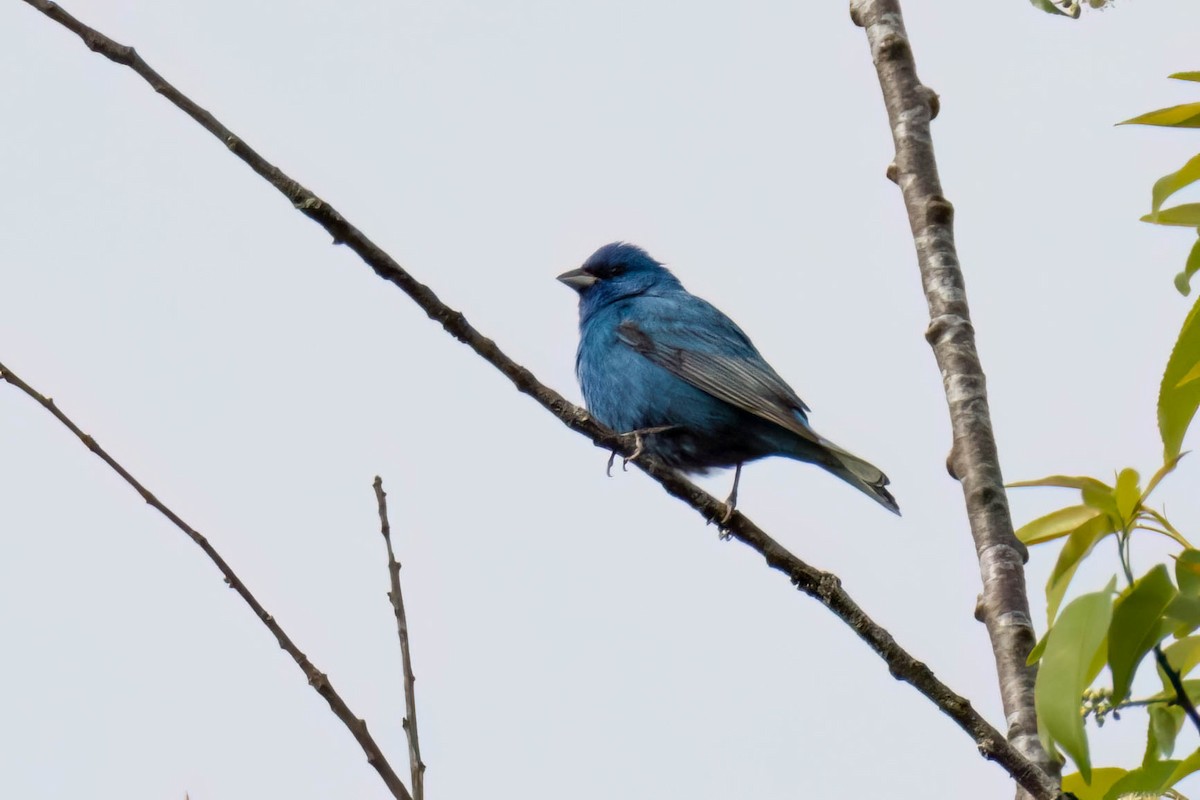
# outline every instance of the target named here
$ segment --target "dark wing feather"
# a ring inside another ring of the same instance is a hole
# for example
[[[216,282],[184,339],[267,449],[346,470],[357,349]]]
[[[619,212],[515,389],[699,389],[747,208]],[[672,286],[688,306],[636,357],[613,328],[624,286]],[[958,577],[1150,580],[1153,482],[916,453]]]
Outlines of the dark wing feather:
[[[798,396],[768,364],[755,351],[743,356],[723,355],[664,342],[653,337],[632,321],[624,321],[617,327],[618,338],[644,357],[704,392],[784,428],[812,442],[823,445],[829,444],[801,421],[808,408]]]

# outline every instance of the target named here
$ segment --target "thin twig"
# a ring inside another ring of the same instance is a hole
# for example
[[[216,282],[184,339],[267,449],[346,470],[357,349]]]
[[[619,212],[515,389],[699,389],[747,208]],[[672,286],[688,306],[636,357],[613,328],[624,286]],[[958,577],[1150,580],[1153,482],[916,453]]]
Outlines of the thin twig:
[[[1126,700],[1104,711],[1105,715],[1115,712],[1119,712],[1129,708],[1134,708],[1147,707],[1155,705],[1164,705],[1168,706],[1177,704],[1176,700],[1170,698],[1158,697],[1146,697],[1148,698]]]
[[[895,159],[886,173],[902,190],[931,321],[926,333],[943,379],[954,441],[947,465],[953,477],[960,481],[983,583],[975,616],[986,625],[994,655],[1009,741],[1056,782],[1061,768],[1043,748],[1038,737],[1034,693],[1036,667],[1025,662],[1036,640],[1029,609],[1024,572],[1027,552],[1014,536],[990,416],[985,378],[977,351],[962,271],[954,243],[952,206],[942,192],[929,124],[940,108],[937,94],[920,82],[898,0],[850,0],[852,22],[864,28],[880,84],[895,147]]]
[[[1136,700],[1127,700],[1113,707],[1113,711],[1119,711],[1128,708],[1147,707],[1160,704],[1169,705],[1177,704],[1175,700],[1163,698],[1145,698]]]
[[[413,800],[423,800],[423,780],[426,767],[420,756],[415,697],[415,678],[412,668],[408,628],[400,584],[400,565],[395,557],[391,541],[391,530],[387,512],[386,493],[380,476],[375,476],[373,487],[377,501],[381,531],[386,547],[390,585],[388,596],[394,611],[401,651],[406,711],[402,724],[408,739]]]
[[[272,615],[268,613],[205,537],[194,529],[160,501],[99,445],[93,437],[85,433],[59,409],[52,399],[40,394],[0,362],[0,378],[23,392],[44,407],[126,482],[149,504],[189,537],[219,569],[228,585],[236,591],[301,669],[310,684],[328,703],[332,711],[345,725],[360,745],[372,767],[376,770],[396,800],[413,800],[368,731],[365,721],[356,716],[337,692],[325,674],[318,670],[283,630]]]
[[[598,446],[628,456],[634,452],[636,437],[612,432],[518,364],[470,324],[461,312],[450,308],[326,202],[275,167],[209,113],[162,78],[130,47],[120,44],[85,25],[48,0],[24,0],[80,37],[90,49],[135,71],[160,94],[220,140],[237,157],[289,199],[295,208],[325,229],[337,244],[345,244],[381,277],[397,286],[447,331],[507,377],[518,390],[530,396],[572,430],[587,436]],[[887,664],[891,675],[914,686],[974,739],[981,755],[998,763],[1038,800],[1056,800],[1063,797],[1056,781],[1026,757],[959,696],[934,676],[931,670],[900,647],[886,630],[868,617],[841,587],[839,578],[810,566],[786,550],[740,511],[722,524],[723,531],[759,552],[771,567],[786,575],[798,589],[821,602],[855,631]],[[709,522],[721,521],[728,507],[656,459],[644,455],[634,463],[673,496],[688,504]]]

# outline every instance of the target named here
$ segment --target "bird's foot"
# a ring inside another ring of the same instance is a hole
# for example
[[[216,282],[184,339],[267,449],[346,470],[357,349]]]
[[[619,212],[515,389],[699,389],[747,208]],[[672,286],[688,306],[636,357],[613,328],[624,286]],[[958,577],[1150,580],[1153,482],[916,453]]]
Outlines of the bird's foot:
[[[723,541],[727,541],[733,538],[733,530],[728,524],[732,518],[735,510],[735,506],[727,503],[725,511],[719,519],[715,519],[717,526],[718,538]]]
[[[628,456],[622,458],[622,470],[627,472],[627,465],[641,456],[645,450],[645,437],[675,429],[676,425],[664,425],[631,430],[622,435],[633,435],[635,440],[633,452]],[[614,450],[611,454],[606,467],[606,475],[611,478],[611,469],[619,452]]]
[[[736,464],[733,486],[730,494],[727,498],[725,502],[726,509],[718,523],[718,527],[719,535],[724,539],[731,539],[732,533],[728,526],[736,510],[739,484],[742,464]]]
[[[716,523],[717,527],[718,538],[722,541],[730,541],[733,537],[734,531],[728,524],[732,518],[735,508],[727,503],[725,512],[718,517],[709,518],[708,524]]]

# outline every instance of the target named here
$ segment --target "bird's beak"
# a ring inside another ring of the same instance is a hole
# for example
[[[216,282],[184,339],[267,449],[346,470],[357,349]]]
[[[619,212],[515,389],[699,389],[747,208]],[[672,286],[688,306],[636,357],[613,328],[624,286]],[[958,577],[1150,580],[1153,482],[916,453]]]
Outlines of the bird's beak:
[[[597,282],[597,278],[581,269],[574,269],[557,276],[557,280],[580,292]]]

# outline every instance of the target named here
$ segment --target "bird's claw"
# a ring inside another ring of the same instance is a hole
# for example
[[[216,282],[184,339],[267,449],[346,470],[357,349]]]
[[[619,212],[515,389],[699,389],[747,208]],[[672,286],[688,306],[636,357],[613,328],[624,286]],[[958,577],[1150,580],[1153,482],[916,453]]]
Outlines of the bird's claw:
[[[644,438],[650,435],[672,430],[678,426],[672,425],[663,425],[637,429],[626,432],[624,436],[632,435],[634,439],[634,448],[630,455],[622,457],[622,471],[628,471],[628,464],[644,454],[646,442]],[[606,475],[611,478],[611,470],[619,451],[613,450],[610,455],[606,468]]]
[[[635,436],[635,447],[633,452],[628,456],[622,456],[622,471],[628,472],[628,463],[639,457],[644,452],[644,443],[640,432],[635,431],[631,433]],[[619,451],[611,451],[611,453],[606,465],[606,476],[612,478],[611,471]]]
[[[634,451],[628,456],[622,458],[622,471],[628,472],[627,466],[629,462],[634,460],[644,453],[644,442],[641,431],[632,431],[635,438],[635,444]],[[611,453],[606,466],[606,476],[612,478],[611,471],[618,453],[615,449]]]
[[[726,506],[725,511],[718,516],[708,517],[707,524],[717,524],[718,538],[723,541],[727,541],[733,538],[734,532],[732,528],[728,524],[732,518],[735,508],[725,503]]]
[[[630,461],[634,461],[643,454],[645,442],[643,436],[643,431],[639,430],[631,432],[635,438],[635,444],[633,452],[628,456],[623,458],[622,467],[623,471],[627,471],[627,466]],[[654,432],[650,429],[647,429],[647,433]]]
[[[718,529],[718,536],[721,540],[726,541],[730,540],[733,535],[733,530],[729,527],[729,523],[732,519],[736,509],[735,498],[730,497],[734,502],[727,501],[725,504],[725,512],[717,519],[715,519]]]

